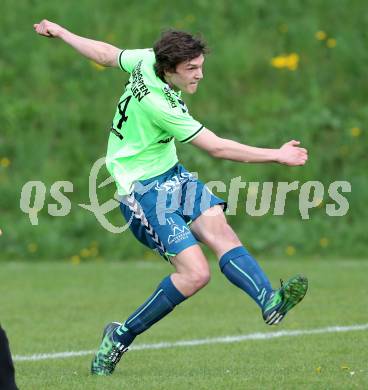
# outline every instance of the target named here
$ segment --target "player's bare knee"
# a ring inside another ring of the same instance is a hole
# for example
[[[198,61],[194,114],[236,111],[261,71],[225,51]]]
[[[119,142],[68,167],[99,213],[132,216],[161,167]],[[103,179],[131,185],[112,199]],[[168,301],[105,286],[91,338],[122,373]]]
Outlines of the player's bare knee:
[[[205,269],[207,270],[203,270],[197,274],[196,281],[197,285],[199,288],[203,288],[205,286],[209,283],[211,277],[209,269]]]
[[[186,276],[188,276],[188,280],[193,290],[193,293],[199,290],[204,287],[209,283],[210,279],[210,272],[209,268],[204,268],[202,269],[193,271]]]

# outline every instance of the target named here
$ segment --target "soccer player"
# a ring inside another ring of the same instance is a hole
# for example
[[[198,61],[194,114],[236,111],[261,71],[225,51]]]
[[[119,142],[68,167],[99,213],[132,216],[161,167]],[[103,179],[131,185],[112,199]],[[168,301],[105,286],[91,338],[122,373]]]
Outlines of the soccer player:
[[[155,250],[173,265],[174,272],[163,279],[150,297],[122,323],[112,322],[106,326],[101,344],[92,362],[91,373],[98,375],[111,375],[122,355],[135,338],[169,313],[178,305],[204,287],[210,280],[209,265],[200,247],[199,242],[208,246],[218,258],[220,268],[228,280],[249,295],[260,308],[264,321],[271,325],[279,323],[284,317],[305,295],[308,285],[306,277],[294,276],[278,289],[273,289],[267,277],[256,261],[244,247],[236,234],[228,224],[224,214],[226,203],[208,190],[205,185],[178,163],[174,140],[189,143],[215,157],[246,163],[277,163],[293,166],[304,165],[307,160],[307,151],[299,146],[299,141],[289,141],[277,149],[257,148],[219,137],[192,117],[181,97],[181,92],[194,94],[203,75],[206,46],[202,40],[185,32],[172,30],[163,33],[152,49],[123,50],[106,43],[78,36],[64,28],[47,20],[34,25],[35,31],[42,36],[59,38],[71,46],[78,52],[99,64],[109,67],[117,67],[129,74],[129,80],[117,105],[111,128],[106,159],[107,168],[116,182],[121,201],[121,210],[136,238],[147,246]]]

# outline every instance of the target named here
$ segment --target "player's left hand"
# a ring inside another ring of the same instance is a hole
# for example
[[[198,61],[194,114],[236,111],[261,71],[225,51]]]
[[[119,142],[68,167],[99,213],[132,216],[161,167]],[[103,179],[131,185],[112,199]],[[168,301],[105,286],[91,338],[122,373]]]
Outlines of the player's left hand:
[[[62,33],[65,29],[59,25],[57,24],[44,19],[39,23],[34,24],[33,26],[35,31],[40,35],[47,36],[45,37],[53,38],[60,37]]]
[[[304,165],[308,159],[308,153],[306,149],[299,147],[300,141],[293,140],[286,143],[280,147],[277,151],[277,163],[283,164],[291,166],[295,166]]]

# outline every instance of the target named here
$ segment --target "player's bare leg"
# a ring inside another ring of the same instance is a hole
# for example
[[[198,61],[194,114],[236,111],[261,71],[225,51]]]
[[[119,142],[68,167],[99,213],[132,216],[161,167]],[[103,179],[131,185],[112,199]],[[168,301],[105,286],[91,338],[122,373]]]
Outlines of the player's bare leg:
[[[192,231],[199,240],[210,248],[216,255],[220,259],[225,253],[234,248],[241,246],[242,244],[236,234],[226,220],[226,218],[221,205],[217,205],[210,208],[192,222],[190,226]]]

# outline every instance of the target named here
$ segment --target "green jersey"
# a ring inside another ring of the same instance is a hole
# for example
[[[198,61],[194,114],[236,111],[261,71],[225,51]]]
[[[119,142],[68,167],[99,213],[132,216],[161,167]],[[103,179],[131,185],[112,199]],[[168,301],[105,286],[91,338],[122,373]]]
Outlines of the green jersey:
[[[136,50],[124,50],[119,53],[118,63],[122,70],[131,74],[124,92],[119,101],[113,121],[109,139],[106,160],[106,167],[116,182],[119,194],[124,195],[132,193],[134,181],[148,179],[161,174],[170,169],[178,161],[175,144],[175,138],[184,143],[192,141],[199,134],[203,127],[200,123],[191,117],[185,104],[181,99],[181,93],[173,90],[154,73],[155,56],[152,49],[140,49]]]

